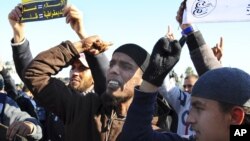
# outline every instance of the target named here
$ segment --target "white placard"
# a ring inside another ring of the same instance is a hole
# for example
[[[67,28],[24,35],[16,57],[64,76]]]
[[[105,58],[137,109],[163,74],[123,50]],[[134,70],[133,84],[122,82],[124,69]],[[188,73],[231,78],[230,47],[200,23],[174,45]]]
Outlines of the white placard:
[[[186,4],[186,8],[183,15],[183,23],[192,23],[211,22],[227,22],[246,21],[250,21],[250,0],[187,0]]]

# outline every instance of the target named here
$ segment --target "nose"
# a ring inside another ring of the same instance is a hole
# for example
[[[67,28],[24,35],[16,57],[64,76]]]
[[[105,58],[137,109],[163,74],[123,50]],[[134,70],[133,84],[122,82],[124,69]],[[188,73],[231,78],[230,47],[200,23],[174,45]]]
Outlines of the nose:
[[[184,91],[187,92],[190,90],[186,87],[184,87]]]
[[[79,70],[75,68],[76,69],[71,69],[70,72],[70,76],[75,76],[79,75],[80,70],[79,72]]]
[[[108,73],[113,74],[119,74],[119,66],[117,65],[114,65],[110,66],[110,67],[108,71]]]
[[[193,85],[187,84],[188,85],[183,85],[183,90],[186,92],[191,93],[192,91]]]
[[[187,124],[191,124],[195,123],[195,120],[193,114],[191,112],[191,108],[190,111],[187,117],[186,122]]]

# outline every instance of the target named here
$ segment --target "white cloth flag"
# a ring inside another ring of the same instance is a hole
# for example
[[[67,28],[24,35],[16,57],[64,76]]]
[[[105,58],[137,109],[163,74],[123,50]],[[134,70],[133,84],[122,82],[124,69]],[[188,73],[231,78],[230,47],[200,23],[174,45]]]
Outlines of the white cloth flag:
[[[211,22],[227,22],[246,21],[250,21],[250,0],[187,0],[186,4],[186,8],[183,15],[183,23],[192,23]]]

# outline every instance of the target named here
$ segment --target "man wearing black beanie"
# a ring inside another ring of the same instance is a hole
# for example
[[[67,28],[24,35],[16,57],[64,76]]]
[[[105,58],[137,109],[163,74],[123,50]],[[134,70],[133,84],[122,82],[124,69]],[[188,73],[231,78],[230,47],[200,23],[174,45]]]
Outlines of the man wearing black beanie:
[[[147,67],[149,62],[150,56],[147,51],[138,45],[134,44],[129,43],[131,44],[126,44],[122,45],[115,50],[113,54],[117,52],[119,52],[123,53],[127,55],[134,60],[136,64],[140,67],[140,69],[144,72]]]
[[[117,48],[113,53],[106,76],[106,90],[104,94],[91,93],[85,96],[74,90],[66,86],[59,80],[52,77],[64,68],[71,64],[74,59],[79,57],[79,53],[85,53],[89,55],[97,55],[103,51],[103,48],[94,43],[98,42],[101,44],[106,44],[97,36],[91,36],[78,42],[73,43],[69,41],[64,42],[59,45],[37,55],[26,69],[23,77],[26,85],[32,92],[35,98],[48,109],[59,116],[65,123],[65,130],[67,130],[69,136],[65,137],[65,140],[99,141],[115,141],[120,139],[120,134],[127,115],[127,112],[134,96],[134,87],[140,85],[142,81],[142,76],[151,75],[150,73],[159,67],[146,71],[146,69],[150,59],[150,55],[141,47],[135,44],[125,44]],[[155,46],[159,49],[163,46],[169,54],[168,48],[169,44],[176,47],[177,59],[180,52],[180,45],[175,40],[173,44],[166,41],[166,38],[161,38]],[[160,128],[156,126],[157,117],[152,120],[151,126],[156,130]],[[149,78],[148,81],[156,82],[157,81],[161,82],[164,78],[160,77],[155,79]],[[95,70],[87,59],[92,73]],[[166,64],[166,60],[161,60],[160,63]],[[153,54],[157,56],[157,51]],[[160,73],[165,72],[163,69]]]

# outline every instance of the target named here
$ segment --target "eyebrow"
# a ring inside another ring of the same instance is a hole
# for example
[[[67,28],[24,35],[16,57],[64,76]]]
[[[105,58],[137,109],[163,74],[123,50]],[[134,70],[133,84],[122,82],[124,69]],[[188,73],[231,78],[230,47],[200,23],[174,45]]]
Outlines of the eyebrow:
[[[133,66],[135,65],[129,62],[124,61],[120,61],[121,63],[121,64]]]
[[[203,107],[207,105],[205,104],[207,103],[203,102],[196,100],[197,101],[192,101],[191,103],[192,107],[203,106]]]
[[[135,66],[135,64],[133,64],[127,61],[121,60],[116,61],[118,60],[111,60],[110,63],[112,62],[113,63],[119,63],[123,65],[126,65]]]

